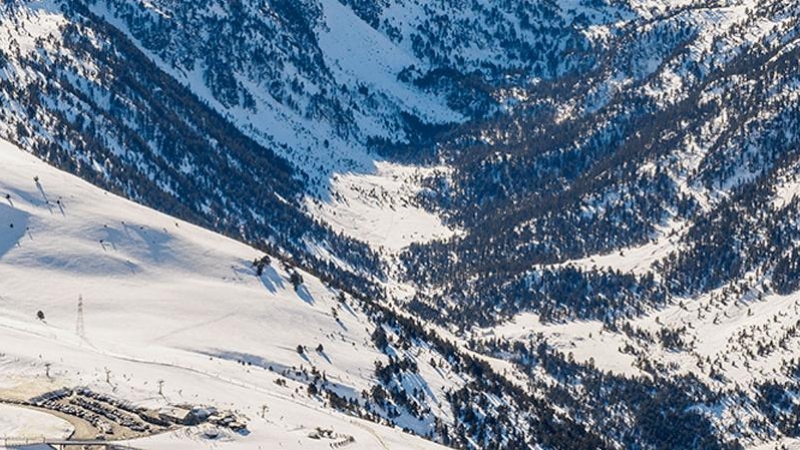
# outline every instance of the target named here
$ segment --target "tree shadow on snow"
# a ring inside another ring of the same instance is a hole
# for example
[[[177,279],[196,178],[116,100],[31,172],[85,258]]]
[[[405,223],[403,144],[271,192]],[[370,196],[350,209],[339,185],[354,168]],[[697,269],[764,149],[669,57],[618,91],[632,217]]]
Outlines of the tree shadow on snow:
[[[306,286],[301,284],[296,287],[295,291],[302,300],[310,305],[314,305],[315,301],[313,297],[306,287]]]
[[[0,204],[0,258],[10,250],[18,245],[20,241],[25,235],[30,216],[26,213],[8,206],[4,204]]]
[[[329,356],[323,351],[317,351],[316,353],[322,357],[328,364],[332,364],[332,362]]]
[[[271,265],[265,267],[263,272],[259,279],[262,284],[270,293],[275,294],[279,291],[284,289],[284,281],[277,272]]]

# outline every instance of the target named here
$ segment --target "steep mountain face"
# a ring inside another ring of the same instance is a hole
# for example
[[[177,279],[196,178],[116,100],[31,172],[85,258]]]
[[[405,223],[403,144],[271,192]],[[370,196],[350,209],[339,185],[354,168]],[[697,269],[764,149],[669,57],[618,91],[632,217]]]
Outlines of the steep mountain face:
[[[461,238],[409,250],[405,261],[414,279],[443,286],[457,308],[467,307],[470,322],[490,305],[495,309],[482,317],[487,324],[532,307],[546,320],[603,319],[640,315],[650,307],[662,307],[673,295],[692,295],[718,288],[751,272],[771,273],[796,234],[788,218],[796,208],[787,199],[777,207],[765,209],[796,165],[798,144],[797,47],[796,5],[777,4],[685,9],[635,26],[610,46],[620,49],[588,79],[575,81],[566,91],[578,94],[562,100],[550,94],[564,88],[537,87],[536,95],[509,114],[457,133],[439,152],[456,168],[452,173],[432,178],[424,199],[469,233]],[[569,266],[571,261],[642,246],[664,234],[665,229],[680,241],[658,265],[643,275],[615,274],[602,267],[586,271]],[[624,77],[625,88],[613,87],[622,76],[618,70],[641,58],[636,45],[625,45],[633,34],[674,47],[667,52],[650,54],[652,73],[637,79],[636,68]],[[712,12],[720,17],[712,31],[702,19]],[[450,308],[440,298],[436,308]]]
[[[493,4],[474,2],[467,11],[461,3],[376,5],[368,14],[364,7],[331,1],[301,2],[130,2],[126,1],[36,2],[16,1],[3,4],[3,98],[4,135],[51,162],[97,184],[177,216],[200,223],[277,252],[284,252],[328,277],[339,278],[365,294],[377,295],[373,277],[383,278],[382,263],[368,246],[333,231],[304,212],[306,194],[322,200],[330,199],[329,183],[336,172],[373,173],[375,152],[409,158],[407,148],[430,142],[435,134],[454,124],[501,109],[506,102],[496,88],[526,82],[531,77],[556,77],[591,65],[591,42],[580,30],[588,18],[547,3],[530,8],[521,3]],[[613,21],[622,13],[614,9],[595,20]]]
[[[249,136],[197,94],[164,71],[126,36],[79,3],[63,4],[64,12],[50,4],[11,3],[4,5],[3,70],[4,129],[7,135],[50,162],[106,188],[169,213],[205,225],[268,248],[279,249],[319,267],[322,272],[346,277],[338,266],[328,266],[307,249],[306,242],[323,242],[352,264],[347,268],[353,272],[366,271],[380,276],[381,264],[368,247],[334,233],[301,210],[308,177],[275,152],[273,144]]]
[[[390,363],[376,368],[371,399],[382,405],[372,419],[393,422],[447,446],[474,448],[744,448],[800,437],[792,417],[798,406],[796,293],[800,268],[797,184],[800,118],[800,2],[751,0],[703,1],[572,1],[260,0],[175,2],[166,0],[16,1],[0,5],[0,133],[48,162],[131,199],[240,239],[300,266],[360,300],[375,326],[371,338]],[[447,414],[418,399],[406,381],[417,368],[395,352],[423,347],[447,362],[462,380],[444,389]],[[334,407],[369,416],[369,410],[333,402]]]

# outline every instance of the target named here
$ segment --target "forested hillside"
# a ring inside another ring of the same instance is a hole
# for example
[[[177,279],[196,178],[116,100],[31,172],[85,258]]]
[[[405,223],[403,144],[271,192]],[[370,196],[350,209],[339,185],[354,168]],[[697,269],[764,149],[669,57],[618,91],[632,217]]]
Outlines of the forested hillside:
[[[176,2],[165,0],[16,0],[0,4],[0,136],[54,166],[122,196],[251,245],[346,296],[369,321],[369,346],[384,356],[369,370],[371,381],[362,393],[327,388],[315,378],[313,390],[328,393],[327,407],[400,428],[453,448],[734,448],[791,445],[800,433],[792,418],[797,410],[798,291],[800,287],[800,184],[800,2],[770,0],[577,0],[573,1],[473,0],[257,0]],[[443,366],[454,379],[434,401],[413,382]]]

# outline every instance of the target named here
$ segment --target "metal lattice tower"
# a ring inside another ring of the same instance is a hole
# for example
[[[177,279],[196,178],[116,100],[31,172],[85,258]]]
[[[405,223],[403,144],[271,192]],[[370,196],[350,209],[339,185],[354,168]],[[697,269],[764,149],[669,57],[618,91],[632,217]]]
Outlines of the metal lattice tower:
[[[85,332],[84,313],[83,300],[82,295],[79,295],[77,311],[76,334],[80,337],[85,339]]]

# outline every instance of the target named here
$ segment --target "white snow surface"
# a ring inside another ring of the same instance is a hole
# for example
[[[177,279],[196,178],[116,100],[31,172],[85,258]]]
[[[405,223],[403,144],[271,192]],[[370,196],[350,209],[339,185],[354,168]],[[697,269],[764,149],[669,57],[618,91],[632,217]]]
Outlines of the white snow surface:
[[[337,80],[345,80],[350,84],[362,83],[373,89],[383,92],[405,108],[434,123],[463,121],[464,118],[443,105],[441,99],[421,96],[421,92],[397,81],[397,75],[408,66],[424,67],[425,64],[408,51],[401,48],[353,14],[351,10],[337,0],[324,0],[320,3],[323,7],[326,28],[320,34],[320,47],[330,67],[337,72]],[[372,131],[378,133],[380,129]]]
[[[73,428],[68,422],[49,414],[22,408],[5,405],[0,405],[0,439],[7,437],[12,437],[24,439],[37,439],[41,438],[58,439],[68,438],[73,433]]]
[[[306,384],[287,379],[287,388],[275,384],[283,368],[317,366],[340,393],[356,397],[372,383],[374,362],[387,359],[372,346],[369,338],[374,326],[357,307],[338,307],[337,293],[304,272],[305,283],[296,293],[280,263],[274,260],[259,279],[250,264],[260,253],[248,246],[153,211],[103,191],[71,175],[58,171],[5,141],[0,143],[0,387],[3,392],[22,386],[39,386],[42,392],[66,386],[86,386],[149,407],[186,403],[234,410],[249,418],[249,435],[232,434],[216,441],[206,441],[201,430],[192,428],[131,443],[141,449],[219,448],[224,449],[329,448],[330,441],[309,439],[308,432],[319,426],[356,439],[349,449],[433,449],[439,446],[405,433],[326,409],[322,400],[306,395]],[[448,375],[420,364],[420,379],[435,400],[444,405],[442,390],[453,384]],[[83,298],[84,335],[79,334],[78,298]],[[164,397],[158,395],[157,381],[164,380]],[[295,350],[299,344],[309,348],[302,356]],[[318,344],[324,344],[324,353],[313,351]],[[14,431],[0,420],[0,430]],[[426,424],[407,424],[423,431]],[[339,323],[333,317],[332,310],[338,308]],[[50,364],[50,378],[46,376],[45,364]],[[35,318],[41,309],[46,319]]]
[[[370,244],[391,251],[398,251],[415,242],[424,243],[434,239],[447,238],[459,232],[442,223],[439,217],[418,205],[414,199],[421,189],[419,181],[431,173],[432,169],[413,167],[378,161],[375,174],[350,173],[334,175],[332,181],[332,198],[324,202],[311,198],[307,198],[307,206],[314,216],[323,219],[335,230]]]

